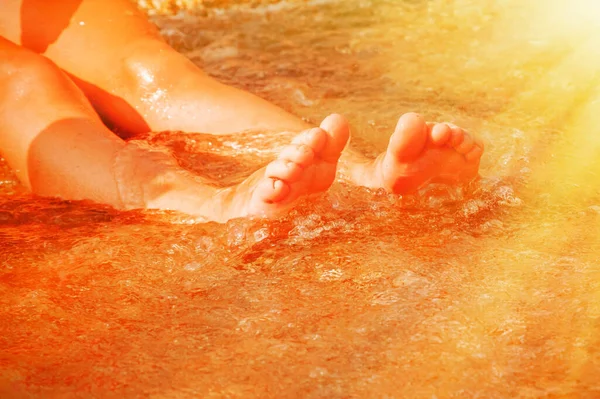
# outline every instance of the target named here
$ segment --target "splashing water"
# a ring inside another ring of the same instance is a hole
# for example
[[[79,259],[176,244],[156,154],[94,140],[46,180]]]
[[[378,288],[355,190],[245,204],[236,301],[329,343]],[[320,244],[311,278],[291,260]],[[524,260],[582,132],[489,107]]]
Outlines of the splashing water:
[[[382,150],[400,113],[413,109],[434,120],[450,120],[480,134],[488,144],[479,182],[461,190],[433,185],[411,198],[337,184],[314,202],[302,203],[286,217],[275,221],[234,220],[224,225],[196,223],[186,216],[157,212],[121,212],[95,204],[36,198],[26,193],[7,166],[0,161],[0,397],[236,397],[559,398],[592,398],[600,396],[600,137],[597,133],[600,78],[599,7],[592,1],[560,1],[397,1],[371,0],[206,9],[204,13],[153,17],[168,41],[218,79],[256,93],[314,122],[332,111],[345,113],[355,126],[355,145],[371,155]],[[151,143],[169,148],[189,168],[233,184],[267,161],[287,136],[250,135],[210,137],[198,134],[152,133]]]

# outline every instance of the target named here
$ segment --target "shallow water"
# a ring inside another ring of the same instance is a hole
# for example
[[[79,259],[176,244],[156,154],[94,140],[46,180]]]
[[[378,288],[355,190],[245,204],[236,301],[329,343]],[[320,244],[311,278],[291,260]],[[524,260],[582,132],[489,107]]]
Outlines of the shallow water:
[[[353,122],[356,146],[372,155],[383,148],[400,113],[413,109],[432,119],[452,120],[481,135],[488,143],[479,182],[463,189],[433,187],[405,198],[338,184],[314,203],[299,205],[288,217],[274,221],[234,220],[225,225],[195,223],[183,215],[118,211],[90,203],[37,198],[25,193],[5,164],[0,162],[0,397],[186,397],[433,398],[600,398],[600,140],[597,133],[599,57],[592,2],[543,2],[524,5],[509,1],[387,1],[286,3],[250,8],[213,9],[209,13],[154,17],[166,38],[214,77],[259,94],[314,122],[331,112],[343,112]],[[168,146],[189,167],[233,183],[271,157],[262,137],[161,134],[153,135],[155,144]],[[209,158],[213,163],[201,166],[198,160]]]

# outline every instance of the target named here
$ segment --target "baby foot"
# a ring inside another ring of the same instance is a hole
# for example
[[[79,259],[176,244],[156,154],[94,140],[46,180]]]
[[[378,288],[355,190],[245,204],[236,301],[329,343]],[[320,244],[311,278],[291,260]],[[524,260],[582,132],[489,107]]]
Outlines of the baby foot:
[[[224,222],[233,218],[255,215],[256,216],[273,217],[286,211],[298,198],[311,194],[325,191],[330,187],[335,178],[338,161],[349,137],[349,127],[345,119],[338,115],[331,115],[324,120],[319,127],[304,131],[294,138],[291,143],[282,150],[277,159],[256,172],[243,182],[236,186],[214,191],[207,191],[206,185],[196,183],[196,188],[191,189],[187,188],[175,194],[180,200],[173,201],[173,192],[169,194],[169,205],[163,201],[158,207],[177,210],[200,216],[213,221]]]
[[[363,181],[355,183],[374,188],[384,188],[391,193],[402,194],[410,193],[431,182],[456,183],[463,181],[467,181],[477,176],[479,162],[483,152],[483,144],[478,140],[459,127],[444,123],[426,123],[419,114],[409,113],[401,117],[393,134],[390,139],[387,151],[382,154],[372,163],[365,168],[371,169],[358,174]]]
[[[349,137],[349,126],[343,117],[334,114],[328,117],[321,123],[320,127],[307,130],[295,137],[290,144],[283,149],[276,160],[257,172],[246,181],[235,188],[236,196],[242,200],[242,204],[237,200],[233,200],[230,212],[239,216],[251,215],[270,216],[277,214],[287,209],[290,204],[300,197],[311,194],[326,191],[334,181],[336,173],[338,161]],[[247,195],[239,197],[242,191],[246,191]]]

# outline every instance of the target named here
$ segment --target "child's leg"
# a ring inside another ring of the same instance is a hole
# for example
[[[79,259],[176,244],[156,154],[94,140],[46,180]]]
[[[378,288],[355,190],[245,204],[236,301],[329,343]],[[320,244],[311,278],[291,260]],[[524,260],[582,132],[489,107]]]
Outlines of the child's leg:
[[[12,41],[45,55],[73,77],[105,121],[125,134],[145,133],[149,131],[174,130],[211,133],[231,133],[254,128],[277,129],[299,131],[311,127],[299,119],[268,102],[248,93],[219,83],[206,75],[184,56],[173,50],[160,36],[155,26],[148,21],[131,0],[64,0],[52,2],[45,0],[2,0],[0,11],[0,34]]]
[[[121,140],[104,126],[78,88],[50,61],[0,37],[0,149],[21,180],[35,193],[72,199],[89,199],[126,208],[141,207],[179,210],[211,220],[224,221],[234,217],[250,215],[271,215],[283,211],[298,197],[328,189],[334,179],[338,160],[348,138],[348,127],[340,116],[331,116],[324,121],[321,128],[307,130],[281,151],[280,157],[237,186],[221,189],[214,188],[211,181],[193,175],[180,168],[170,156]]]
[[[419,114],[409,113],[402,116],[398,122],[395,131],[390,138],[387,150],[375,159],[365,161],[363,156],[357,155],[353,152],[347,152],[340,163],[340,169],[347,179],[357,184],[372,188],[385,188],[387,191],[400,194],[413,192],[428,183],[448,183],[453,184],[471,180],[478,175],[479,162],[483,152],[483,143],[455,125],[443,123],[426,123]]]
[[[0,150],[23,183],[36,193],[73,199],[89,198],[101,202],[114,204],[119,202],[116,183],[110,172],[115,154],[126,144],[104,126],[83,94],[59,69],[46,59],[8,41],[0,36]]]
[[[7,34],[11,40],[23,43],[44,53],[73,76],[105,120],[122,131],[133,134],[149,130],[178,130],[194,132],[223,133],[260,128],[271,130],[287,130],[298,131],[308,127],[304,122],[273,105],[248,93],[219,83],[208,77],[191,62],[168,46],[159,36],[156,30],[129,0],[66,0],[50,4],[45,0],[6,0],[0,15],[0,34]],[[369,160],[358,154],[347,151],[341,163],[344,174],[352,183],[374,187],[383,187],[392,192],[401,193],[410,192],[428,182],[436,180],[452,181],[463,178],[470,179],[476,176],[483,147],[480,142],[459,128],[443,124],[427,125],[417,116],[409,115],[401,119],[386,152],[375,160]],[[21,25],[9,22],[22,18]]]

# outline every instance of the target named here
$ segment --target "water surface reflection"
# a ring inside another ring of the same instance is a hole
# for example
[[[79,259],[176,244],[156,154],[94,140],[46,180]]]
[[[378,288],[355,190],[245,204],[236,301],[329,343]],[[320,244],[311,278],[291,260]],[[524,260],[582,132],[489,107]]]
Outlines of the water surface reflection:
[[[598,103],[598,54],[592,19],[581,18],[574,25],[567,16],[582,16],[580,2],[567,9],[556,2],[545,2],[545,13],[536,8],[537,3],[464,1],[349,1],[297,6],[289,4],[154,17],[166,39],[217,78],[257,93],[308,119],[317,120],[333,111],[346,113],[356,129],[355,144],[371,154],[382,149],[400,112],[417,110],[431,119],[451,120],[477,132],[489,143],[480,182],[464,189],[431,187],[416,197],[399,197],[339,184],[312,204],[302,204],[286,218],[274,221],[234,220],[225,225],[197,224],[185,216],[160,213],[121,212],[93,204],[32,197],[24,192],[4,163],[0,168],[0,397],[210,397],[593,398],[600,395],[600,251],[599,147],[596,119]],[[210,138],[203,134],[158,133],[150,136],[155,144],[169,146],[185,165],[233,183],[272,156],[265,144],[285,143],[285,134],[268,143],[253,135]]]

